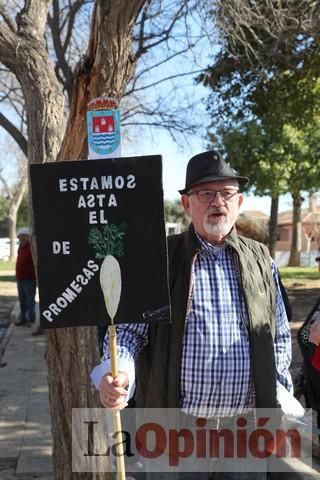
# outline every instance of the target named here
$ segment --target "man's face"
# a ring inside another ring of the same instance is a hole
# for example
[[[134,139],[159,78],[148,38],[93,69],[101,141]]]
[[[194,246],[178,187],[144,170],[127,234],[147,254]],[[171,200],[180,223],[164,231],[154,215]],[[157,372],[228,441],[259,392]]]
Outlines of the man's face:
[[[18,237],[20,244],[24,245],[29,242],[29,235],[25,234],[20,234]]]
[[[203,238],[209,242],[219,243],[227,236],[235,223],[238,216],[239,210],[243,202],[243,195],[235,192],[239,189],[237,180],[225,180],[219,181],[209,182],[191,187],[187,194],[182,195],[182,203],[186,213],[190,216],[195,229],[200,235]],[[234,194],[229,200],[225,199],[218,193],[214,195],[211,201],[205,202],[206,195],[209,198],[208,191],[222,191],[220,190],[229,191]],[[207,194],[201,195],[192,192],[207,191]]]

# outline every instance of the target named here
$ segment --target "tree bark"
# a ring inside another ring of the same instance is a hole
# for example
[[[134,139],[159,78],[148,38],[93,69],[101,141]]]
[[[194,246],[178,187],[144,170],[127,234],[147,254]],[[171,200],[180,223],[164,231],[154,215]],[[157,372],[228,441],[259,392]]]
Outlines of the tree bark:
[[[116,5],[111,1],[101,1],[96,2],[93,14],[91,33],[87,54],[77,67],[75,82],[66,133],[59,154],[59,158],[70,159],[86,159],[88,154],[86,122],[86,106],[91,99],[104,95],[121,99],[124,93],[126,86],[133,76],[135,69],[135,59],[131,52],[131,36],[136,18],[146,0],[133,0],[129,2],[122,0],[118,1]],[[70,138],[76,134],[78,141],[73,143]]]
[[[19,129],[7,118],[0,112],[0,124],[9,134],[15,141],[19,146],[25,156],[26,158],[28,154],[28,144],[26,139]]]
[[[302,199],[299,191],[292,194],[293,202],[293,208],[292,231],[292,239],[290,255],[289,259],[288,266],[300,266],[301,241],[301,209]]]
[[[0,60],[11,72],[15,74],[21,86],[24,96],[27,121],[28,145],[28,158],[30,163],[40,163],[44,161],[55,161],[63,138],[64,128],[63,119],[64,99],[49,58],[43,34],[47,16],[49,0],[29,0],[24,8],[17,15],[17,32],[0,24]]]
[[[279,200],[279,196],[272,196],[271,199],[270,219],[269,224],[269,239],[268,246],[270,254],[272,258],[275,258],[275,254],[277,238],[277,232],[278,214]]]
[[[105,95],[121,99],[128,82],[134,74],[135,62],[131,54],[131,35],[135,20],[145,0],[136,0],[128,2],[123,0],[118,2],[104,1],[96,2],[93,14],[91,34],[87,54],[77,68],[68,125],[58,158],[66,160],[87,159],[86,107],[90,99]],[[89,374],[95,364],[99,362],[97,343],[97,333],[95,328],[53,329],[48,334],[48,343],[47,358],[49,369],[49,380],[51,404],[54,409],[52,413],[54,445],[55,478],[65,480],[78,477],[71,472],[71,408],[99,406],[97,394],[90,385]],[[92,478],[92,474],[83,474],[80,478]],[[107,474],[101,474],[95,478],[108,478]]]
[[[86,125],[85,113],[88,101],[98,96],[105,95],[121,98],[128,82],[134,73],[135,67],[135,60],[131,53],[132,30],[138,15],[146,0],[96,0],[94,7],[91,34],[87,54],[77,69],[71,109],[63,142],[64,123],[63,112],[64,103],[63,96],[46,50],[43,33],[50,0],[28,0],[17,17],[17,32],[9,26],[0,25],[0,59],[16,76],[21,84],[25,99],[28,128],[28,157],[30,163],[40,163],[62,159],[66,160],[87,158]],[[89,374],[93,367],[99,360],[96,328],[64,328],[52,330],[46,333],[47,347],[46,358],[48,365],[49,398],[52,422],[54,474],[56,480],[109,478],[108,474],[72,473],[72,424],[72,408],[98,406],[98,397],[90,383]]]

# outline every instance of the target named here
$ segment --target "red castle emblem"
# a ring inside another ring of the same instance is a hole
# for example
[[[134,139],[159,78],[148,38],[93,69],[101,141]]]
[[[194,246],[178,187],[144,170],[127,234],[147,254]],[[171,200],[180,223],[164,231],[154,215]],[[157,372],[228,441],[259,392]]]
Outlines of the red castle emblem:
[[[120,139],[120,118],[117,101],[109,97],[100,97],[89,101],[87,115],[88,136],[89,154],[89,158],[99,158],[114,155],[119,155]]]

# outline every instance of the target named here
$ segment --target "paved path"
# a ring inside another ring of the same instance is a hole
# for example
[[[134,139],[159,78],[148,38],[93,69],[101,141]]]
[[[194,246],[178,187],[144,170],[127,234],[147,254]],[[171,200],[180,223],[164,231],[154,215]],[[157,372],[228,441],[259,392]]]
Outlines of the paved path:
[[[45,345],[44,336],[31,336],[32,329],[28,327],[14,327],[19,311],[15,284],[11,282],[2,282],[0,300],[0,444],[0,480],[30,480],[34,478],[42,480],[53,480],[52,469],[52,447],[51,430],[48,400],[47,371],[44,357]]]
[[[48,399],[47,375],[44,357],[45,341],[43,336],[32,337],[30,327],[15,327],[4,356],[3,361],[5,365],[0,371],[0,459],[16,459],[16,474],[34,474],[52,472],[52,465],[51,461],[52,447],[51,432]],[[0,474],[0,480],[4,477]]]
[[[11,325],[6,330],[7,334],[1,337],[6,339],[6,348],[1,361],[3,365],[0,369],[0,480],[29,480],[37,478],[41,480],[53,480],[51,457],[52,445],[48,398],[47,374],[46,363],[44,358],[45,346],[45,336],[31,336],[32,329],[25,327],[15,327]],[[10,312],[16,301],[16,295],[0,296],[0,325],[7,326],[10,322]],[[310,479],[320,478],[320,474],[314,469],[303,469],[301,462],[291,463],[292,472],[304,472],[301,478]],[[13,321],[18,310],[14,309],[11,321]],[[296,331],[296,325],[292,324],[292,330]],[[0,349],[4,342],[0,343]]]

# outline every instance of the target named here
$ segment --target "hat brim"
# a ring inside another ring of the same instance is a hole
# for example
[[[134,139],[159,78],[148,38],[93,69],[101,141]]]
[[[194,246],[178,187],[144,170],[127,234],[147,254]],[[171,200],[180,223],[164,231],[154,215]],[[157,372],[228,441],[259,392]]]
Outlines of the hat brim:
[[[237,180],[239,184],[239,186],[243,187],[247,185],[249,181],[249,178],[240,176],[216,176],[210,175],[212,176],[207,176],[193,182],[185,188],[181,190],[178,190],[181,195],[187,193],[190,189],[191,187],[212,181]]]
[[[29,230],[27,229],[22,228],[17,231],[17,236],[24,235],[28,235],[29,237]]]

